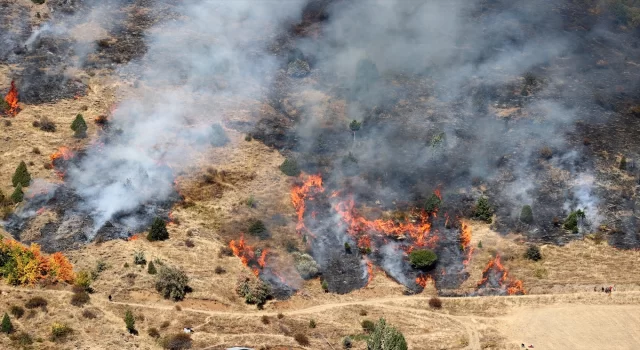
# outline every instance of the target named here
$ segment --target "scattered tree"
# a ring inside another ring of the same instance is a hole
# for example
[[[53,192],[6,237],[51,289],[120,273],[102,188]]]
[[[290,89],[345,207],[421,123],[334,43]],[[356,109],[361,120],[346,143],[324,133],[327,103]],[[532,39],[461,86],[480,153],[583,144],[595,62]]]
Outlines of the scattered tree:
[[[478,246],[479,249],[482,249],[483,248],[482,241],[479,241]]]
[[[580,219],[584,219],[585,217],[585,212],[579,209],[578,210],[571,212],[567,218],[565,220],[563,225],[564,229],[571,231],[574,233],[578,233],[579,228],[578,225]]]
[[[165,240],[169,238],[169,234],[166,228],[166,223],[162,218],[156,217],[153,222],[150,229],[147,239],[150,241],[161,241]]]
[[[538,261],[542,259],[542,256],[540,250],[537,246],[533,245],[530,245],[527,249],[525,256],[528,260]]]
[[[31,176],[27,169],[27,164],[23,161],[21,161],[16,169],[12,178],[12,183],[14,187],[17,187],[18,185],[22,185],[22,187],[28,187],[30,183],[31,179]]]
[[[74,137],[79,138],[83,138],[87,136],[87,130],[88,128],[86,123],[82,115],[83,114],[77,114],[76,118],[74,120],[71,125],[71,128],[74,132]]]
[[[131,311],[129,310],[127,310],[125,314],[124,320],[126,327],[130,334],[135,332],[135,319]]]
[[[259,279],[259,278],[242,275],[238,279],[236,285],[236,293],[240,296],[244,298],[247,304],[254,304],[261,306],[265,304],[267,300],[271,295],[271,291],[268,285]]]
[[[186,293],[189,279],[183,271],[177,268],[166,266],[161,266],[157,277],[155,286],[156,290],[162,294],[164,298],[169,298],[175,301],[182,300]]]
[[[520,221],[524,223],[531,224],[533,221],[533,215],[531,206],[527,205],[526,205],[522,207],[520,215]]]
[[[147,271],[149,275],[150,274],[153,275],[157,274],[157,271],[154,263],[153,262],[149,262]]]
[[[487,198],[483,196],[479,198],[475,206],[474,214],[474,218],[485,221],[487,223],[492,223],[492,218],[494,211],[493,207],[489,203]]]
[[[7,313],[5,313],[3,317],[2,321],[0,325],[0,331],[7,334],[11,333],[13,330],[13,326]]]
[[[290,176],[296,176],[300,175],[301,171],[298,166],[297,162],[295,160],[287,158],[280,166],[280,169],[285,175]]]
[[[349,127],[353,134],[353,140],[355,143],[355,136],[356,132],[360,130],[362,125],[362,123],[354,119],[349,125]]]
[[[24,193],[22,189],[22,185],[20,184],[18,184],[14,190],[10,198],[15,203],[19,203],[23,201],[24,199]]]
[[[417,249],[412,251],[409,255],[409,260],[412,266],[417,269],[426,270],[432,268],[436,262],[438,258],[435,252],[431,250],[425,249]]]
[[[134,254],[134,264],[137,265],[144,265],[147,263],[144,252],[142,251],[136,251]]]
[[[375,326],[375,329],[371,335],[367,340],[367,350],[407,350],[408,348],[405,338],[398,330],[393,327],[387,325],[385,320],[382,317]]]
[[[434,193],[432,193],[427,199],[425,202],[424,207],[425,211],[429,212],[427,213],[432,213],[437,211],[441,205],[442,204],[442,200]]]

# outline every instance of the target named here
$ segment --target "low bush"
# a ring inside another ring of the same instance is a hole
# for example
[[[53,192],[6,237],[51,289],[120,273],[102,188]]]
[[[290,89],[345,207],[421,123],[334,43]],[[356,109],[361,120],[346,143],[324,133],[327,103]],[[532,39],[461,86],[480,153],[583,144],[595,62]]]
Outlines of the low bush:
[[[42,117],[39,122],[39,126],[40,130],[47,132],[54,132],[56,131],[56,127],[55,123],[48,118],[46,117]]]
[[[71,298],[71,304],[75,306],[80,307],[84,305],[90,301],[90,297],[88,293],[86,291],[82,291],[78,293],[74,293]]]
[[[533,221],[533,214],[531,206],[527,205],[526,205],[522,207],[520,215],[520,221],[527,224],[531,224]]]
[[[492,223],[492,218],[494,211],[493,207],[489,203],[487,197],[480,197],[477,202],[474,209],[474,217],[487,223]]]
[[[571,231],[574,233],[578,233],[579,229],[578,224],[580,219],[584,219],[585,215],[584,211],[580,210],[576,210],[576,211],[571,212],[567,218],[565,220],[563,225],[564,229]]]
[[[537,246],[534,245],[530,245],[527,249],[525,255],[526,258],[533,261],[538,261],[542,259],[542,256],[540,250]]]
[[[318,275],[319,271],[319,265],[315,261],[309,254],[297,252],[293,252],[292,255],[294,259],[294,265],[300,275],[304,279],[309,279],[313,278]]]
[[[10,314],[19,319],[20,318],[24,315],[25,311],[21,306],[13,305],[10,308]]]
[[[222,274],[226,273],[226,269],[224,269],[224,268],[220,266],[216,266],[215,270],[213,271],[217,274]]]
[[[148,331],[148,335],[153,338],[156,339],[160,338],[160,334],[158,330],[155,328],[150,328]]]
[[[270,324],[270,320],[268,316],[264,315],[261,318],[261,322],[266,325],[269,324]]]
[[[298,164],[295,160],[287,158],[280,166],[280,169],[285,175],[290,176],[296,176],[300,175],[301,171],[298,166]]]
[[[164,349],[175,350],[179,350],[190,349],[192,346],[192,340],[190,335],[185,333],[179,333],[165,337],[162,341],[161,344]]]
[[[361,309],[359,312],[359,315],[362,316],[367,316],[368,314],[368,313],[365,309]]]
[[[233,251],[230,247],[226,246],[224,246],[220,248],[218,256],[221,257],[229,257],[233,256]]]
[[[161,241],[165,240],[169,238],[169,234],[167,230],[165,221],[161,218],[158,217],[154,219],[149,232],[146,238],[150,241]]]
[[[221,147],[225,145],[229,142],[229,138],[227,136],[225,131],[219,123],[218,123],[211,125],[211,130],[210,141],[211,145],[215,147]]]
[[[269,238],[269,233],[265,224],[260,220],[253,220],[248,228],[248,233],[261,239],[265,239]]]
[[[429,303],[428,301],[430,307],[436,309],[440,309],[442,306],[442,302],[440,298],[436,297],[432,297],[431,299],[430,297]]]
[[[298,333],[294,335],[294,339],[296,342],[302,346],[306,346],[310,345],[310,343],[308,338],[306,335],[299,333]]]
[[[19,332],[21,333],[14,334],[10,336],[10,339],[16,347],[17,348],[19,347],[24,349],[28,349],[33,343],[34,342],[32,338],[28,333],[24,332]]]
[[[154,263],[153,262],[149,262],[147,270],[148,274],[154,275],[157,274],[157,270]]]
[[[191,248],[195,247],[195,243],[190,239],[186,239],[185,242],[184,241],[186,247]]]
[[[368,333],[370,333],[374,331],[375,327],[375,323],[369,320],[364,320],[361,322],[361,326],[364,331]]]
[[[425,211],[429,213],[430,213],[434,212],[438,210],[442,203],[441,199],[434,193],[429,196],[425,202],[424,207]]]
[[[25,303],[25,307],[29,309],[33,309],[38,307],[42,307],[43,308],[47,306],[47,300],[41,297],[36,296],[31,298]]]
[[[97,315],[92,311],[88,309],[84,309],[82,313],[82,316],[85,318],[89,319],[93,319],[97,318]]]
[[[240,296],[244,298],[247,304],[255,304],[259,306],[263,305],[268,299],[271,295],[271,291],[268,285],[259,279],[255,277],[240,275],[236,283],[236,293]]]
[[[175,301],[182,300],[186,293],[188,285],[187,286],[189,280],[186,274],[181,270],[177,268],[165,266],[161,266],[156,281],[155,286],[156,290],[162,294],[164,298],[171,299]]]
[[[317,324],[316,324],[315,320],[311,319],[309,322],[309,328],[316,328]]]
[[[146,260],[145,255],[143,251],[136,251],[134,254],[134,264],[137,265],[146,265],[147,261]]]
[[[408,348],[406,341],[403,335],[395,328],[386,324],[385,320],[381,318],[376,324],[373,332],[367,340],[367,350],[407,350]]]
[[[351,349],[353,345],[352,339],[348,336],[344,338],[343,339],[342,344],[344,349]]]
[[[73,331],[69,326],[63,323],[54,322],[51,327],[51,340],[54,341],[60,340],[65,338],[70,335]]]
[[[438,258],[435,252],[427,249],[417,249],[412,251],[409,255],[409,260],[412,266],[418,269],[425,270],[433,267],[436,262]]]
[[[286,316],[284,314],[280,313],[278,313],[277,316],[278,319],[282,319]]]
[[[129,310],[127,310],[125,314],[124,320],[126,328],[129,332],[130,333],[135,333],[135,319],[132,312]]]

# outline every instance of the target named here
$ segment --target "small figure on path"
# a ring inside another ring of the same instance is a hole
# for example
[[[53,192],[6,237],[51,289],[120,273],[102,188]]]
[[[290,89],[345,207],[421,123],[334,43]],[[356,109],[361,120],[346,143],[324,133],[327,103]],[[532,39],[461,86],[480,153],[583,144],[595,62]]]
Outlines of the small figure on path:
[[[112,300],[112,296],[110,295],[109,294],[108,298],[111,303]]]

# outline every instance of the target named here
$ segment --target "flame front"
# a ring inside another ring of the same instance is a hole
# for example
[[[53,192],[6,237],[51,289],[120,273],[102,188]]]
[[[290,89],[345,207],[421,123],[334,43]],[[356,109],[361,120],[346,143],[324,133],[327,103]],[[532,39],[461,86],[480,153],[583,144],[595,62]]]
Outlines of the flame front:
[[[247,244],[244,238],[244,235],[241,235],[241,237],[236,243],[235,239],[230,241],[229,246],[236,257],[240,258],[243,265],[251,269],[255,276],[259,276],[260,270],[264,268],[266,264],[266,258],[268,253],[267,249],[263,250],[259,257],[257,258],[253,247]]]
[[[74,152],[67,147],[63,146],[49,157],[52,163],[58,159],[63,158],[61,159],[67,160],[71,159],[74,155]]]
[[[9,107],[8,114],[14,116],[19,112],[18,97],[18,93],[14,81],[12,81],[10,90],[4,98]]]
[[[325,192],[322,183],[322,179],[320,175],[308,175],[302,185],[298,186],[294,186],[290,194],[292,202],[297,214],[297,220],[296,231],[300,234],[304,231],[310,233],[306,228],[304,221],[304,216],[306,208],[305,200],[312,199],[314,194]]]
[[[523,282],[519,280],[511,278],[505,286],[505,283],[508,278],[508,272],[504,266],[502,265],[500,256],[496,255],[495,259],[491,259],[483,271],[482,275],[482,279],[477,285],[478,288],[484,287],[489,281],[490,275],[492,272],[495,273],[500,274],[500,279],[498,282],[500,288],[505,288],[506,292],[510,295],[526,294],[526,291],[523,286]]]
[[[420,287],[425,288],[428,283],[431,279],[432,278],[428,275],[422,274],[419,274],[415,281],[417,285],[422,286]]]

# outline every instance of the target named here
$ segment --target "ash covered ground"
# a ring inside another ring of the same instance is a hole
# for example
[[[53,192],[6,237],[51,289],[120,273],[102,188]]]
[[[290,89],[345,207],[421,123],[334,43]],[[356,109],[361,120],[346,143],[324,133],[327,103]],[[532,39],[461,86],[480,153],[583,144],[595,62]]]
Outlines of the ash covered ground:
[[[342,1],[318,0],[252,4],[245,2],[223,3],[115,0],[106,2],[78,1],[48,1],[47,18],[31,19],[26,8],[4,1],[0,26],[12,29],[1,35],[0,62],[13,65],[22,103],[46,103],[83,94],[87,85],[69,72],[71,68],[90,74],[105,70],[141,85],[164,87],[121,102],[113,116],[113,128],[124,133],[79,161],[51,197],[57,203],[68,201],[88,204],[80,226],[95,232],[120,221],[119,237],[127,228],[144,226],[145,220],[133,219],[130,225],[117,219],[151,212],[175,201],[171,177],[160,170],[165,161],[186,168],[192,155],[213,144],[211,126],[225,119],[206,103],[193,103],[188,96],[198,96],[199,101],[229,97],[260,102],[252,122],[227,121],[223,126],[244,132],[295,160],[303,173],[321,176],[324,194],[304,198],[307,206],[298,220],[306,229],[290,233],[294,239],[302,239],[332,291],[342,293],[366,286],[372,263],[415,292],[428,275],[439,289],[453,289],[465,280],[464,264],[472,247],[465,246],[462,219],[475,217],[479,198],[487,198],[495,214],[490,223],[501,233],[521,233],[529,242],[562,244],[596,234],[617,248],[640,248],[640,236],[635,209],[640,172],[637,168],[639,116],[640,36],[630,22],[605,5],[574,1]],[[409,250],[428,247],[441,256],[434,270],[424,273],[410,267],[406,257]],[[134,181],[134,195],[116,199],[135,175],[110,171],[124,168],[153,175]],[[576,231],[565,229],[564,220],[577,209],[586,212]],[[425,203],[437,191],[442,198],[437,213],[426,212]],[[489,288],[514,289],[489,270]],[[74,28],[94,24],[101,29],[88,36],[78,36]],[[397,231],[396,227],[425,225],[417,235]],[[43,243],[66,226],[43,228]],[[532,220],[521,220],[523,206],[532,207]],[[195,126],[184,116],[199,115],[202,122]],[[163,147],[165,140],[175,140],[183,147]],[[354,201],[348,210],[339,211],[336,204]],[[370,223],[381,219],[388,232]],[[11,230],[18,238],[22,226],[14,225]],[[424,243],[428,237],[437,237],[437,242]],[[58,250],[67,244],[49,243]],[[346,252],[345,242],[355,248]],[[161,192],[149,197],[152,188]]]

